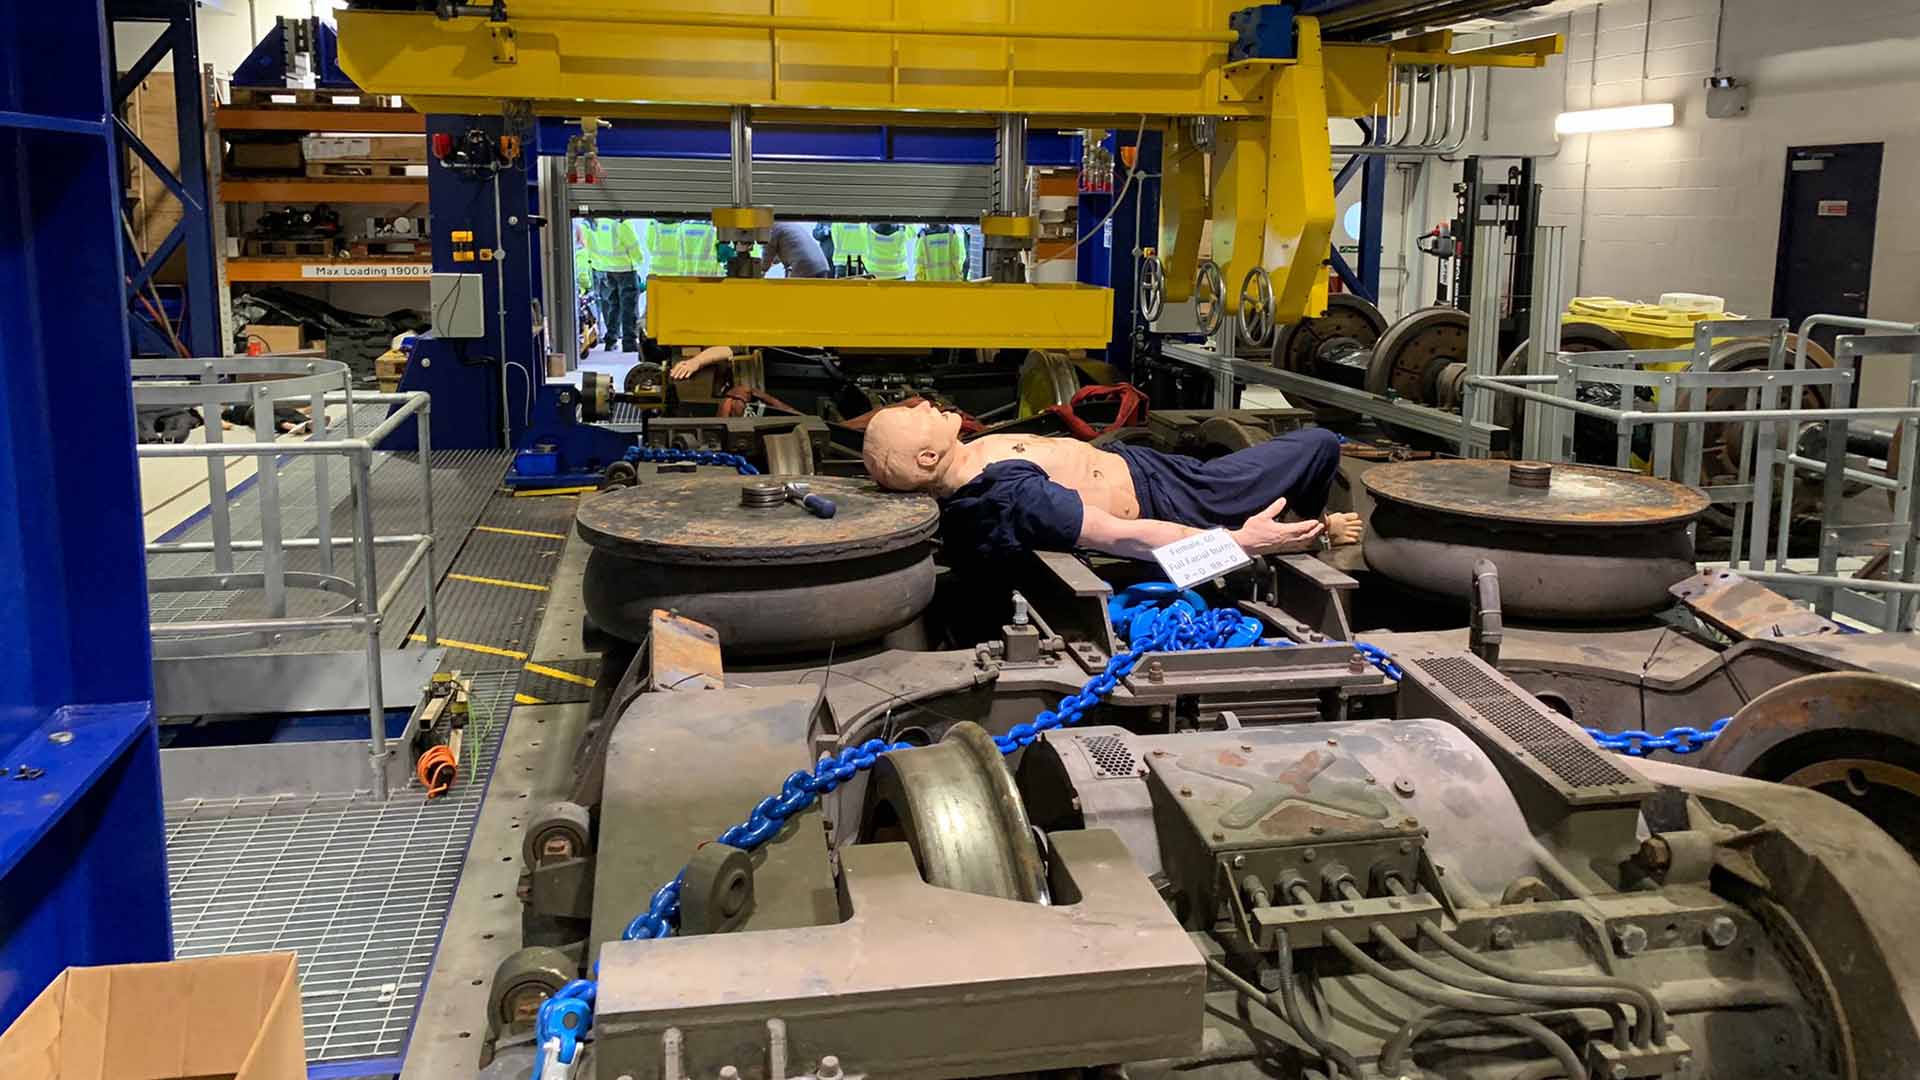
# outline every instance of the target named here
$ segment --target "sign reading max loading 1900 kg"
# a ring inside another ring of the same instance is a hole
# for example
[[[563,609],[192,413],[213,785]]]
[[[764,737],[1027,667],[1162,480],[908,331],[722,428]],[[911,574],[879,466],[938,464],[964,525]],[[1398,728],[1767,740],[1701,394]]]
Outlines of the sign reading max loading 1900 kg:
[[[301,264],[300,271],[302,280],[342,280],[365,279],[381,280],[400,279],[429,279],[432,275],[431,263],[405,263],[383,264],[345,263],[341,264]]]

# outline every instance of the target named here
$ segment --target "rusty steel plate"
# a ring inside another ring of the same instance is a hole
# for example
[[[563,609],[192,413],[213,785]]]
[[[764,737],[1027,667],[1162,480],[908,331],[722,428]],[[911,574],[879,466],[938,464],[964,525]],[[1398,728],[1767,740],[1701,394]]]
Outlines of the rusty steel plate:
[[[1372,497],[1418,509],[1478,519],[1528,525],[1575,527],[1629,527],[1683,523],[1702,513],[1710,505],[1707,496],[1691,487],[1634,473],[1594,466],[1553,464],[1546,487],[1515,483],[1516,469],[1540,469],[1543,464],[1489,460],[1438,459],[1389,464],[1366,471],[1361,480]]]
[[[857,559],[902,550],[929,540],[940,520],[937,502],[928,496],[887,492],[867,480],[820,476],[805,477],[812,492],[836,503],[835,516],[822,520],[792,501],[761,508],[742,506],[742,488],[769,478],[694,474],[644,478],[638,486],[583,496],[575,521],[581,536],[596,549],[628,558],[667,563],[724,564],[814,563]]]

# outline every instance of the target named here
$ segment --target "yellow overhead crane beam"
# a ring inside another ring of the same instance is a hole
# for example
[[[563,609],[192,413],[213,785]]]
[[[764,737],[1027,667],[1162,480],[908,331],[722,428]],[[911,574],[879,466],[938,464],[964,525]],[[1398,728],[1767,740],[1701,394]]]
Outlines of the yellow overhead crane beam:
[[[1325,311],[1325,263],[1334,217],[1328,118],[1383,115],[1396,66],[1538,67],[1564,47],[1558,35],[1455,52],[1447,31],[1378,44],[1321,43],[1316,19],[1297,18],[1293,58],[1229,61],[1229,17],[1248,0],[644,0],[619,5],[575,0],[507,0],[507,19],[350,9],[339,12],[339,64],[366,92],[403,95],[421,112],[496,113],[504,102],[528,103],[536,114],[725,120],[735,106],[749,106],[758,122],[875,123],[876,113],[913,112],[915,124],[988,124],[1011,112],[1041,126],[1150,127],[1165,131],[1161,256],[1170,301],[1187,299],[1195,277],[1200,229],[1210,220],[1226,311],[1240,310],[1240,285],[1258,268],[1272,277],[1272,319],[1284,323]],[[875,324],[949,325],[970,345],[1082,346],[1107,343],[1109,305],[1008,282],[922,290],[916,282],[859,283],[861,303],[883,305],[888,317],[849,322],[844,303],[793,304],[778,291],[791,283],[733,279],[659,291],[649,303],[649,324],[663,342],[862,343]],[[1214,118],[1211,185],[1202,172],[1207,155],[1185,142],[1176,118]],[[1042,331],[1033,324],[1034,301],[1074,298]]]

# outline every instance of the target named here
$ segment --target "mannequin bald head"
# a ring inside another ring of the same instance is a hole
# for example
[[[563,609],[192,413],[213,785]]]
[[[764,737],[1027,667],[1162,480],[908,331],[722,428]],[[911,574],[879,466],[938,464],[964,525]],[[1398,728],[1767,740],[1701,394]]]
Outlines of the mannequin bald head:
[[[939,484],[957,446],[962,417],[957,413],[943,412],[925,400],[881,409],[871,417],[864,435],[863,456],[868,473],[881,487],[895,491],[938,491]]]

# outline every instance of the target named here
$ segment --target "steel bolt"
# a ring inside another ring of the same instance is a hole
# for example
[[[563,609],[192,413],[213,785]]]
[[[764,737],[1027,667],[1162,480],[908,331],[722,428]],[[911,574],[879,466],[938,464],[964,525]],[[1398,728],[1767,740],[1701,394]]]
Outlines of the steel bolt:
[[[1309,830],[1312,835],[1323,835],[1326,831],[1326,826],[1315,824],[1309,827]]]
[[[1324,633],[1318,630],[1309,630],[1307,636],[1307,640],[1312,643],[1324,641],[1325,637]]]
[[[1338,745],[1337,739],[1331,738],[1326,739],[1326,745],[1333,747]]]
[[[816,1073],[817,1080],[842,1080],[843,1074],[837,1055],[826,1055],[821,1058]]]
[[[1163,758],[1169,756],[1169,751],[1162,749],[1155,749],[1151,751],[1151,756],[1158,758]]]
[[[1357,675],[1366,673],[1367,665],[1365,658],[1362,654],[1355,652],[1350,657],[1348,663],[1349,673]]]
[[[1489,939],[1492,946],[1497,949],[1511,949],[1515,943],[1516,935],[1511,926],[1503,922],[1495,925],[1490,932]]]
[[[1242,743],[1239,745],[1239,749],[1243,752],[1252,752],[1254,748],[1253,748],[1252,744]]]
[[[1621,923],[1613,927],[1612,932],[1617,949],[1623,956],[1632,957],[1644,952],[1648,944],[1648,936],[1645,930],[1636,923]]]
[[[1627,1080],[1629,1073],[1628,1067],[1623,1063],[1617,1063],[1612,1066],[1609,1074],[1612,1080]]]
[[[722,1066],[719,1072],[719,1080],[740,1080],[740,1073],[737,1067],[732,1065]]]
[[[1675,1068],[1683,1072],[1690,1069],[1693,1063],[1691,1056],[1682,1054],[1675,1058]]]
[[[1301,855],[1302,860],[1306,862],[1312,862],[1318,857],[1315,849],[1309,848],[1303,851]]]
[[[1410,778],[1402,776],[1394,779],[1392,787],[1395,793],[1402,797],[1410,797],[1415,794],[1416,789],[1414,784]]]
[[[1179,790],[1179,795],[1182,797],[1192,797],[1193,791],[1191,787],[1183,785]]]
[[[1706,936],[1709,944],[1715,948],[1724,948],[1732,944],[1738,936],[1738,927],[1734,920],[1725,915],[1719,915],[1712,918],[1706,925]]]
[[[1220,842],[1225,840],[1226,836],[1225,832],[1221,830],[1216,830],[1211,833],[1211,839],[1216,842]]]
[[[61,730],[49,734],[49,740],[57,745],[66,745],[71,743],[74,738],[73,732],[68,730]]]
[[[1409,816],[1402,820],[1403,827],[1409,829],[1416,829],[1420,827],[1420,821],[1415,817]]]
[[[1356,908],[1354,904],[1350,902],[1343,902],[1341,906],[1343,911],[1346,913],[1351,914],[1355,912]]]
[[[1162,664],[1159,660],[1149,661],[1146,670],[1146,678],[1149,683],[1157,684],[1164,682],[1164,670]]]
[[[1400,842],[1398,849],[1401,854],[1411,854],[1413,850],[1413,845],[1411,841],[1404,840]]]
[[[1232,857],[1231,864],[1233,868],[1238,869],[1243,868],[1247,861],[1244,855],[1237,854]]]

